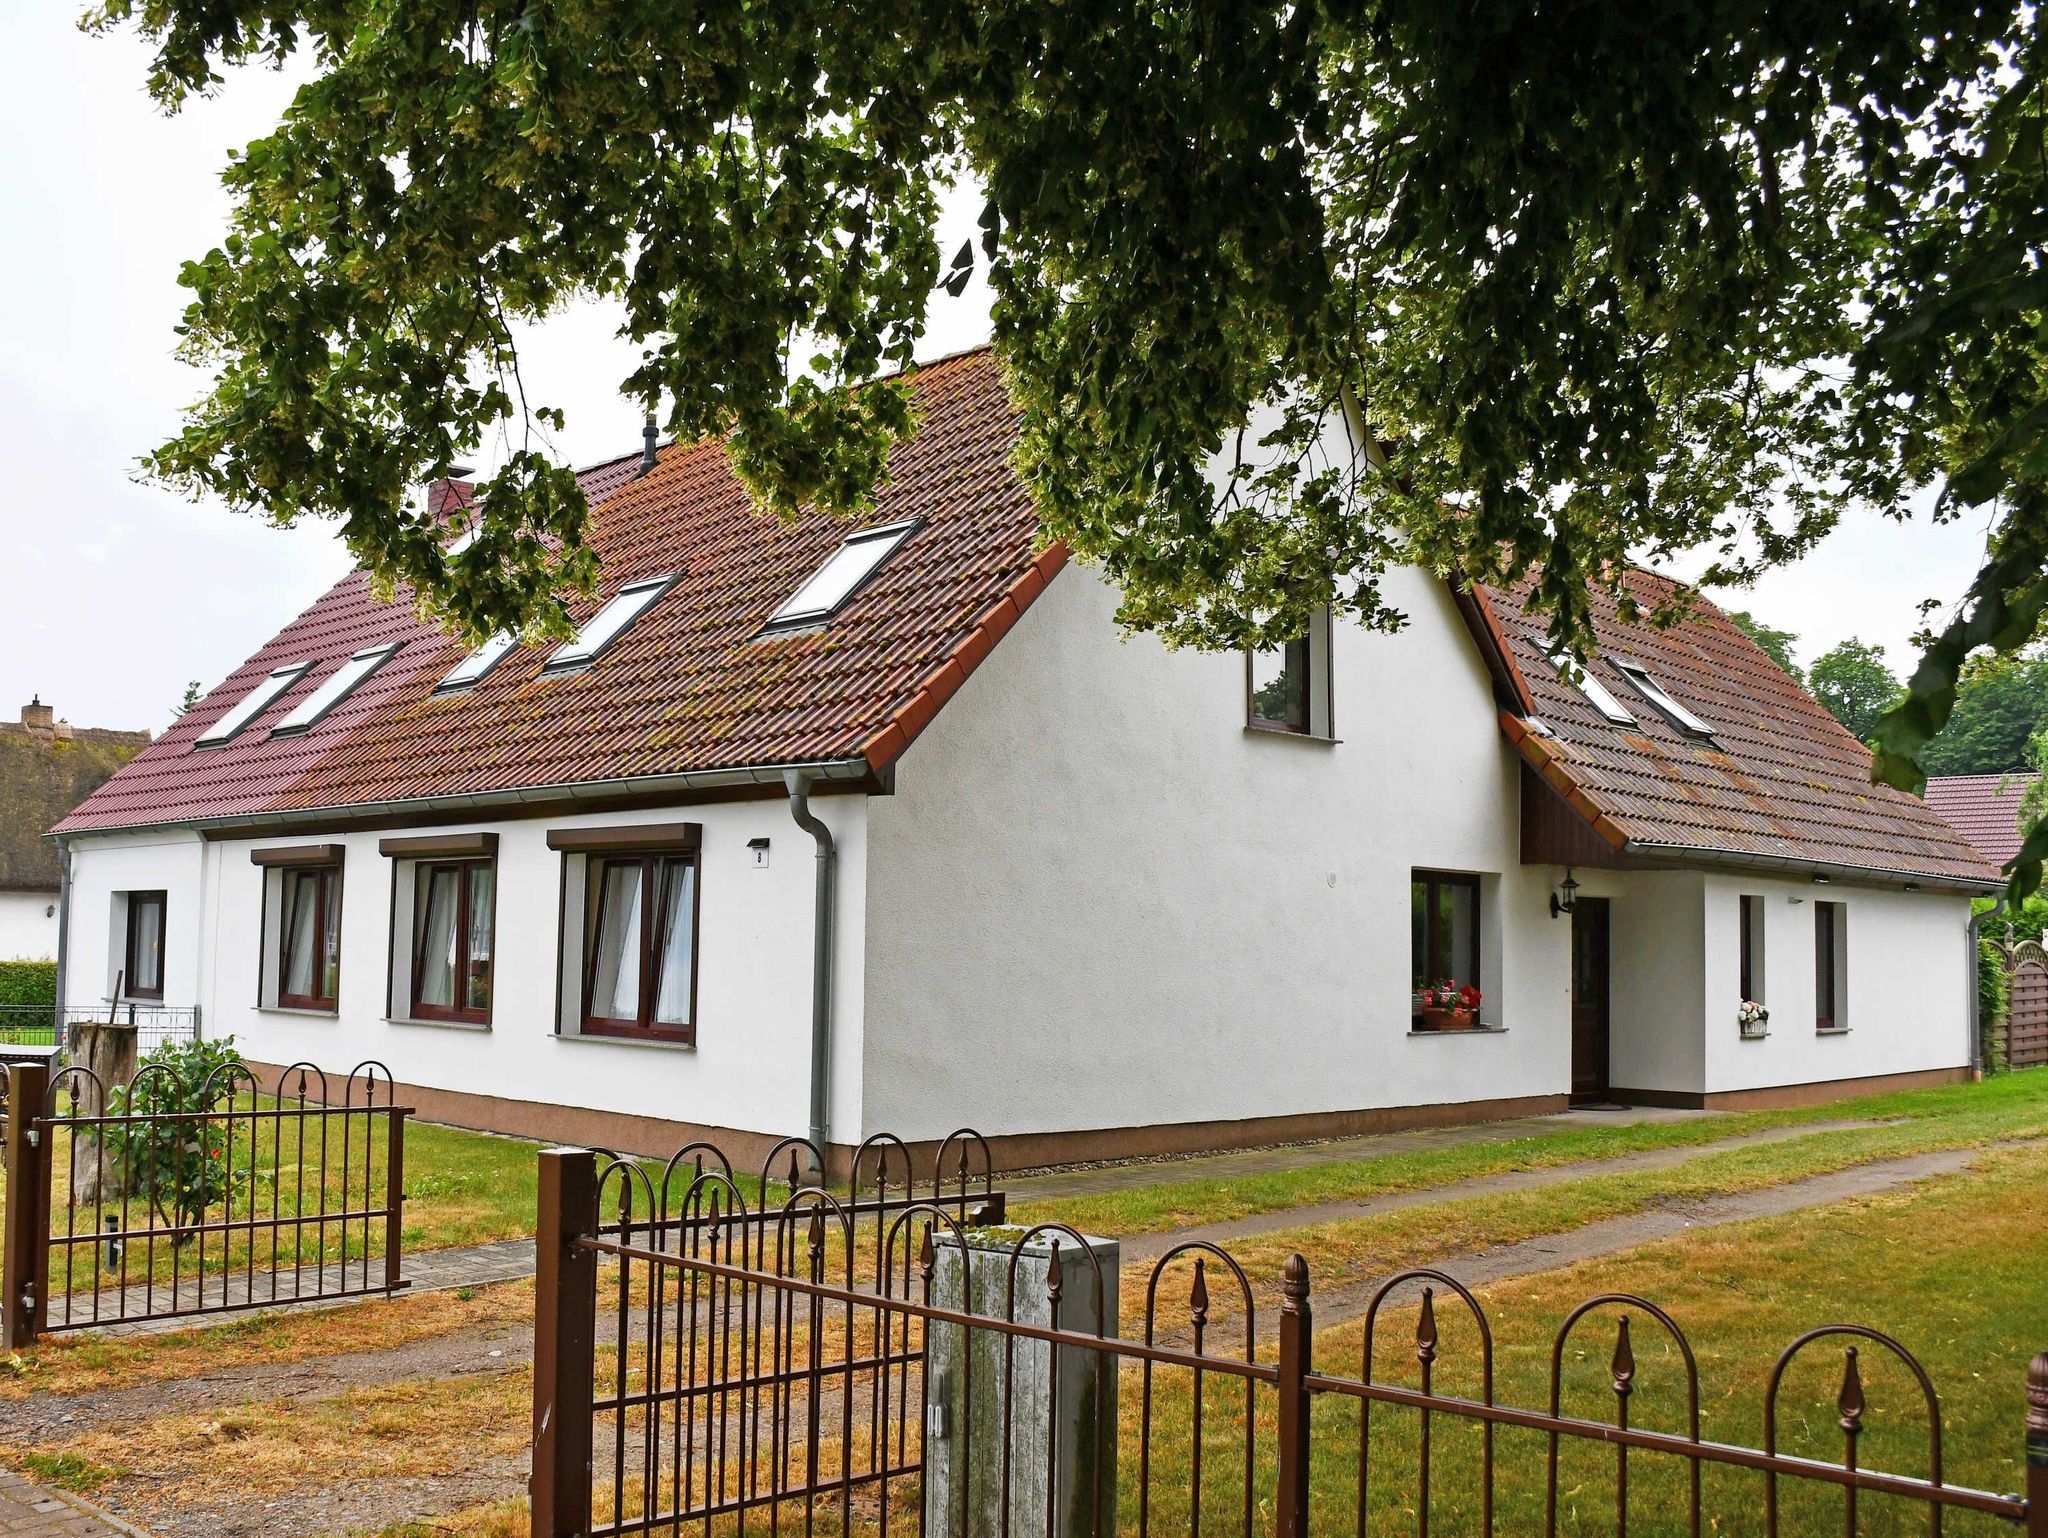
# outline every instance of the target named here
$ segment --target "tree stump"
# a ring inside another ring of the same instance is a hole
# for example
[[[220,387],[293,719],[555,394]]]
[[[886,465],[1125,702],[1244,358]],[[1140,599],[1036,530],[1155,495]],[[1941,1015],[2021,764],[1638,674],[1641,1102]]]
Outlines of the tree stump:
[[[97,1078],[104,1096],[130,1083],[138,1065],[138,1031],[133,1024],[87,1021],[74,1026],[73,1063],[86,1069]],[[125,1187],[122,1170],[108,1167],[101,1133],[81,1131],[72,1138],[70,1186],[74,1202],[87,1205],[121,1197]],[[104,1102],[98,1105],[80,1104],[73,1107],[74,1114],[88,1116],[106,1115],[108,1107]],[[83,1093],[91,1094],[89,1080]]]

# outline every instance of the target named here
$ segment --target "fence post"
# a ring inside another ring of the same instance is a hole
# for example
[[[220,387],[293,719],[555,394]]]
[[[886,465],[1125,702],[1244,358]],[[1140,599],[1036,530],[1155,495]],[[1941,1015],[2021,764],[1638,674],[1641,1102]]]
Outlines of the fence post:
[[[2025,1424],[2027,1524],[2028,1538],[2048,1538],[2048,1351],[2033,1358],[2028,1373],[2026,1387],[2027,1411]]]
[[[1278,1337],[1276,1388],[1278,1399],[1277,1420],[1276,1538],[1305,1538],[1309,1530],[1309,1395],[1302,1379],[1312,1366],[1312,1315],[1308,1267],[1304,1257],[1295,1253],[1286,1264],[1283,1275]]]
[[[596,1158],[590,1150],[555,1148],[539,1153],[538,1222],[536,1240],[535,1344],[532,1471],[529,1485],[532,1538],[585,1538],[591,1519],[593,1429],[592,1424],[596,1307],[596,1254],[575,1244],[578,1237],[594,1237],[599,1227]]]
[[[387,1109],[387,1208],[384,1253],[386,1290],[396,1290],[404,1285],[402,1275],[402,1226],[404,1194],[404,1127],[409,1108],[393,1106]]]
[[[49,1070],[46,1064],[11,1064],[5,1159],[7,1187],[4,1233],[0,1245],[0,1349],[18,1351],[32,1347],[41,1332],[46,1315],[46,1283],[50,1169],[47,1133],[38,1126],[47,1098]]]

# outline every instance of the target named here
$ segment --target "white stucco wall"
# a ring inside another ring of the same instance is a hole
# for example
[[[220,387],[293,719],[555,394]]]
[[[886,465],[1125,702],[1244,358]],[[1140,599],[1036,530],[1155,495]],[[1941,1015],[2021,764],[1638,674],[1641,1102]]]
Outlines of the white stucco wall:
[[[59,925],[55,911],[59,895],[54,891],[0,891],[0,960],[50,961],[55,959]]]
[[[346,834],[300,835],[202,844],[190,835],[167,843],[100,837],[76,841],[71,1002],[92,1002],[102,990],[112,891],[153,887],[169,890],[166,1004],[201,1003],[208,1036],[233,1036],[245,1056],[280,1063],[303,1059],[335,1071],[375,1057],[401,1081],[441,1089],[628,1113],[776,1135],[801,1134],[808,1128],[814,845],[790,818],[786,800],[764,800]],[[690,820],[703,824],[696,1045],[689,1048],[555,1034],[562,855],[545,846],[549,829]],[[386,1016],[394,861],[378,854],[378,839],[409,831],[449,833],[475,829],[499,834],[496,947],[492,1018],[489,1030],[392,1021]],[[346,846],[338,1014],[328,1016],[260,1008],[262,870],[250,862],[251,848],[317,841]],[[835,989],[834,1135],[860,1121],[862,893],[865,883],[865,806],[858,796],[827,795],[811,803],[836,836],[841,861],[840,956]],[[754,868],[747,842],[763,835],[772,841],[767,869]]]
[[[205,1003],[206,966],[204,948],[206,847],[196,834],[177,829],[72,839],[71,846],[71,886],[64,1004],[87,1009],[111,1000],[118,975],[125,964],[125,899],[130,891],[164,891],[166,902],[163,1006],[183,1008]]]
[[[894,795],[870,803],[865,1130],[928,1138],[966,1122],[992,1134],[1088,1129],[1553,1094],[1568,1090],[1568,950],[1546,910],[1551,872],[1517,863],[1517,765],[1497,728],[1484,668],[1443,587],[1416,571],[1392,574],[1387,590],[1413,621],[1396,636],[1333,627],[1334,744],[1246,731],[1244,658],[1168,651],[1152,639],[1118,640],[1112,590],[1084,568],[1065,569],[900,761]],[[1503,1035],[1411,1036],[1409,872],[1418,866],[1482,874],[1486,1015],[1508,1028]]]
[[[1705,878],[1695,872],[1623,872],[1581,869],[1575,872],[1585,896],[1610,898],[1609,1081],[1616,1088],[1698,1094],[1705,1090],[1701,1028],[1706,960],[1701,929]]]
[[[1847,883],[1752,879],[1718,874],[1704,878],[1705,1010],[1702,1033],[1707,1091],[1716,1092],[1957,1067],[1968,1062],[1967,1002],[1972,984],[1965,933],[1970,911],[1967,897]],[[1739,1000],[1738,897],[1744,893],[1762,896],[1765,929],[1764,990],[1771,1033],[1763,1040],[1741,1041],[1734,1017]],[[1842,903],[1847,932],[1842,977],[1844,1033],[1823,1035],[1815,1033],[1815,948],[1813,906],[1818,900]]]

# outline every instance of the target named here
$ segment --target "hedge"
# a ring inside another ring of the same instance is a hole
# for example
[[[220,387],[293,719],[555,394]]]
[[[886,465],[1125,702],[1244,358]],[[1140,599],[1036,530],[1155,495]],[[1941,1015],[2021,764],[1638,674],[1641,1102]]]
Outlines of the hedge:
[[[56,999],[56,965],[54,961],[0,961],[0,1007],[21,1006],[55,1007]]]

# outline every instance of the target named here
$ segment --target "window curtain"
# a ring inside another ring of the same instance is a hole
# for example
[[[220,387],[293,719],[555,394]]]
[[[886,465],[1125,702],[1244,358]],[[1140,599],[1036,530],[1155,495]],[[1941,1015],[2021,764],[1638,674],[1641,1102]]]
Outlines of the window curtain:
[[[636,1022],[639,1016],[642,909],[642,866],[638,863],[606,863],[602,868],[598,925],[591,976],[590,1013],[595,1018]]]

